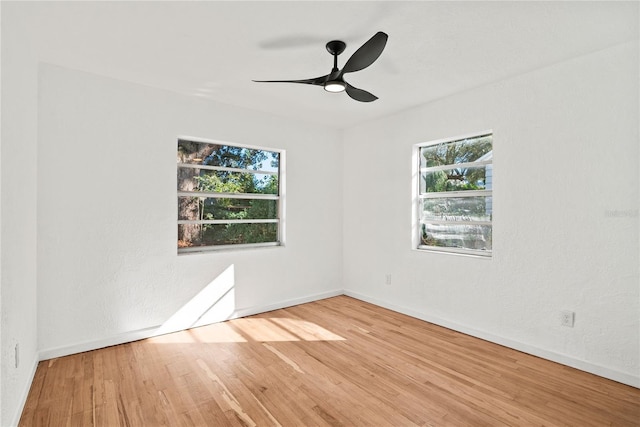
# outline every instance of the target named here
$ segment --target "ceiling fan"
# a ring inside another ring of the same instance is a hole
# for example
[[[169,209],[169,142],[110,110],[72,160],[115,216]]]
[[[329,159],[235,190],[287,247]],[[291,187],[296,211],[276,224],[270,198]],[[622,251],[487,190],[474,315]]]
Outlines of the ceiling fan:
[[[373,64],[381,54],[385,47],[388,37],[384,32],[378,32],[361,46],[347,61],[342,69],[338,69],[337,62],[337,57],[345,50],[346,45],[343,41],[337,40],[330,41],[326,45],[326,49],[334,58],[334,64],[330,73],[320,77],[308,79],[294,80],[252,80],[256,82],[281,83],[297,83],[323,86],[326,91],[333,92],[340,92],[345,91],[353,99],[362,102],[371,102],[379,99],[374,95],[364,90],[355,87],[346,82],[343,78],[344,74],[359,71]]]

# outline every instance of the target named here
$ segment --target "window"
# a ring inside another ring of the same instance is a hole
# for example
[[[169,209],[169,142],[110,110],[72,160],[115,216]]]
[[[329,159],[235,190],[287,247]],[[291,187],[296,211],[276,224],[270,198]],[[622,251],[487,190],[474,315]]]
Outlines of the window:
[[[177,156],[178,214],[178,252],[187,252],[236,247],[270,246],[282,244],[283,238],[282,222],[283,201],[281,196],[283,185],[281,180],[284,152],[201,140],[189,139],[178,139]]]
[[[492,133],[486,133],[479,135],[454,139],[436,141],[417,145],[418,165],[419,174],[417,172],[418,207],[417,248],[422,249],[487,256],[491,256],[492,250]]]

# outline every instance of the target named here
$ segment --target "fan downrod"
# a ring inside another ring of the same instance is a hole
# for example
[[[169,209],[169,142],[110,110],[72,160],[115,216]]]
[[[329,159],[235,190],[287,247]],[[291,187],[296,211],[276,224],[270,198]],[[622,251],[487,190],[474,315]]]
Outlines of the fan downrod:
[[[335,56],[339,55],[345,50],[346,46],[346,44],[342,41],[338,40],[335,40],[331,41],[326,44],[326,48],[329,53]]]

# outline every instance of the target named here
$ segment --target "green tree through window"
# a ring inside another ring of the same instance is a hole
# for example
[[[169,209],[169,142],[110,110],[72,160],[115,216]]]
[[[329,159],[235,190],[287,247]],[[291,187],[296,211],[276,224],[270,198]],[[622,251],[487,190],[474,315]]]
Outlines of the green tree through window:
[[[280,191],[280,182],[281,152],[247,147],[180,139],[178,143],[178,247],[180,251],[198,250],[231,245],[266,244],[280,244],[280,212],[281,208]]]

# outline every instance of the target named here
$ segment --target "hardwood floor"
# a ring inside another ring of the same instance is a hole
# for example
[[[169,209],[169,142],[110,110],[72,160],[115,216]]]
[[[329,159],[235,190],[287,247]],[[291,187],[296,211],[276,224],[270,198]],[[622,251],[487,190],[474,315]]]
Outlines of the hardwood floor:
[[[344,296],[340,296],[294,307],[122,345],[40,362],[19,425],[24,426],[389,426],[640,426],[640,390],[490,343]]]

